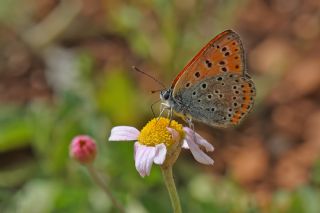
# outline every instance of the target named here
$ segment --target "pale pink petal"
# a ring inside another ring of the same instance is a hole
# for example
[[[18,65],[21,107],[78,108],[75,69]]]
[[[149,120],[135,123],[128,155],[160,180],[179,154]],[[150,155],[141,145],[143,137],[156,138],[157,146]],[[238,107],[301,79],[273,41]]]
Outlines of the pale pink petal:
[[[187,149],[189,149],[189,146],[186,140],[184,140],[182,146],[182,148]]]
[[[203,164],[211,165],[215,162],[206,154],[192,141],[187,141],[189,145],[190,149],[191,152],[195,159],[199,162]]]
[[[200,149],[198,145],[194,142],[193,137],[193,136],[191,137],[188,135],[187,134],[185,139],[188,144],[189,147],[192,154],[197,161],[203,164],[212,165],[214,161],[205,153]]]
[[[195,136],[195,143],[197,143],[199,145],[203,146],[206,150],[207,151],[213,151],[214,149],[214,147],[210,143],[197,133],[195,132],[191,129],[187,127],[185,127],[183,128],[185,132],[190,138],[194,138]],[[194,142],[194,139],[193,140]]]
[[[156,149],[155,147],[150,147],[143,145],[138,142],[135,142],[134,147],[135,145],[135,165],[137,170],[142,177],[143,177],[150,174],[150,171],[155,157]]]
[[[135,144],[138,142],[135,142],[134,145],[134,161],[136,159],[136,155],[138,147],[139,144]]]
[[[171,134],[174,141],[178,142],[180,139],[180,135],[179,134],[175,129],[167,127],[167,129]]]
[[[159,144],[155,146],[156,150],[155,154],[154,163],[160,165],[163,163],[166,157],[167,150],[165,144]]]
[[[140,133],[136,128],[128,126],[119,126],[112,128],[110,138],[109,136],[109,141],[133,141],[137,140]]]

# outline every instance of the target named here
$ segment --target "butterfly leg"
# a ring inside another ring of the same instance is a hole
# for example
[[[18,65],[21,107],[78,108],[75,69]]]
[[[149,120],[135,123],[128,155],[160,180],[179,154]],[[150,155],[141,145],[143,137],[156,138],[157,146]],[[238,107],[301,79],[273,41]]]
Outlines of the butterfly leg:
[[[164,112],[166,110],[168,110],[167,118],[168,117],[170,119],[169,122],[168,127],[170,127],[172,119],[173,112],[173,108],[169,106],[164,103],[161,103],[160,108],[160,113],[158,117],[157,122],[161,117],[161,116]],[[171,109],[169,110],[167,109]]]
[[[192,121],[192,117],[186,116],[185,119],[188,124],[189,128],[192,129],[193,133],[193,138],[196,143],[196,135],[193,122]]]
[[[185,116],[185,119],[188,124],[189,128],[193,130],[194,132],[194,125],[192,121],[192,118],[188,116]]]
[[[157,121],[160,119],[165,110],[171,109],[170,110],[172,115],[172,108],[166,104],[165,103],[161,103],[160,108],[160,113],[157,119]],[[171,122],[171,121],[170,119],[169,126]]]
[[[158,117],[158,121],[162,115],[163,114],[165,110],[169,108],[165,103],[161,103],[160,106],[160,113]]]
[[[172,121],[173,109],[171,106],[170,109],[168,113],[169,121],[168,127],[170,127]]]
[[[173,113],[173,108],[168,105],[164,103],[161,103],[160,108],[160,113],[157,120],[159,120],[161,116],[164,112],[166,110],[168,110],[167,118],[169,118],[169,122],[168,127],[170,127],[172,121]]]

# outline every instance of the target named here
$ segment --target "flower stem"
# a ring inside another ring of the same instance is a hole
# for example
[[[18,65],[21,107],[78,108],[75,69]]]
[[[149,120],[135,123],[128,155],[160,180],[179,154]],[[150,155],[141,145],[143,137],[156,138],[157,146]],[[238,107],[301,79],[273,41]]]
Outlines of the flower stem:
[[[179,195],[178,195],[174,180],[172,170],[172,166],[170,165],[171,166],[166,165],[168,166],[161,166],[161,168],[165,184],[168,191],[173,209],[174,213],[180,213],[182,212],[181,207]]]
[[[113,204],[119,211],[119,212],[123,213],[125,212],[124,208],[114,197],[109,189],[105,183],[98,174],[96,170],[93,166],[92,164],[88,164],[87,167],[88,170],[90,175],[95,183],[100,187],[101,187],[106,194],[110,199]]]

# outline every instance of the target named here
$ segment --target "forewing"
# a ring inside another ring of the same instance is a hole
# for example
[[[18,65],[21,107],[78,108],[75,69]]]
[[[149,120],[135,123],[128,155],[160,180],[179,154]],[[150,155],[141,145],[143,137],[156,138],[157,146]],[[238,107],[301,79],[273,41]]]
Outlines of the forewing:
[[[171,87],[173,90],[173,97],[180,89],[186,89],[193,86],[196,83],[202,80],[228,72],[241,75],[242,77],[245,73],[246,68],[245,63],[244,52],[241,41],[239,35],[231,30],[228,30],[221,33],[214,38],[205,46],[199,52],[186,66],[177,76],[173,82]]]

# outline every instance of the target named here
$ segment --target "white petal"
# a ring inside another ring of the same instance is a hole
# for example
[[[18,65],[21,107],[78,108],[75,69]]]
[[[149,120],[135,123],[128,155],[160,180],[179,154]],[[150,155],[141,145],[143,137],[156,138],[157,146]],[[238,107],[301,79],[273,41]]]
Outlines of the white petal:
[[[155,157],[156,148],[155,147],[151,147],[145,146],[139,143],[140,142],[135,142],[134,147],[135,145],[135,166],[140,175],[143,177],[150,174],[151,167]]]
[[[207,151],[213,151],[214,149],[214,147],[210,143],[197,133],[195,132],[191,129],[187,127],[185,127],[183,128],[186,133],[192,140],[193,141],[199,145],[203,146],[206,150]],[[195,137],[195,142],[193,138]]]
[[[167,151],[166,146],[163,144],[159,144],[155,147],[156,149],[154,161],[155,164],[161,165],[164,161],[166,159],[166,155]]]
[[[171,133],[173,140],[178,142],[180,139],[180,135],[179,134],[175,129],[167,127],[167,130]]]
[[[184,140],[182,146],[182,148],[187,149],[189,149],[189,146],[186,140]]]
[[[191,152],[195,159],[199,162],[203,164],[212,165],[214,161],[205,153],[201,150],[197,144],[192,140],[193,136],[190,138],[187,134],[186,136],[186,142],[187,142]]]
[[[134,144],[134,161],[136,159],[136,155],[139,144],[136,142]]]
[[[136,128],[128,126],[118,126],[113,128],[112,127],[110,138],[109,136],[109,141],[132,141],[137,140],[138,137],[140,133]]]

